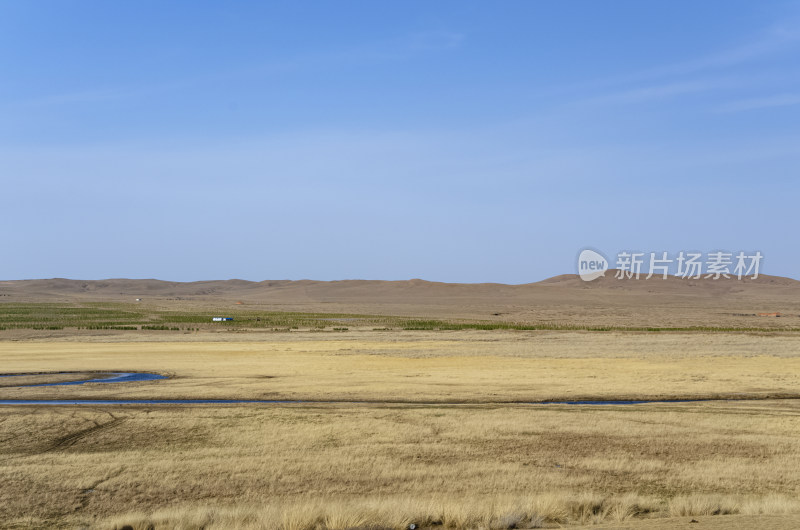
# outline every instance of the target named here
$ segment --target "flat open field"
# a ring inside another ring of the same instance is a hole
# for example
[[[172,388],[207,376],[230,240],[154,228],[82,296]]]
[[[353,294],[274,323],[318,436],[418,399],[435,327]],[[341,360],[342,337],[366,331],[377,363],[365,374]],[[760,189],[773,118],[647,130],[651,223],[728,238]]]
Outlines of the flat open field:
[[[268,399],[283,400],[439,402],[519,402],[578,399],[658,399],[800,397],[800,337],[793,334],[672,333],[668,334],[629,333],[464,331],[460,332],[394,332],[309,333],[229,336],[226,342],[174,342],[166,335],[167,342],[0,342],[4,373],[21,373],[46,371],[149,371],[171,376],[169,380],[119,385],[89,385],[54,387],[4,388],[3,399],[75,398],[98,399],[112,394],[118,398],[147,399]],[[204,338],[218,340],[212,333]]]
[[[468,330],[462,331],[374,331],[217,334],[213,333],[101,336],[0,343],[3,373],[120,371],[146,371],[169,375],[170,379],[136,383],[0,388],[0,399],[116,399],[236,398],[316,401],[300,404],[0,406],[0,520],[5,527],[38,527],[173,528],[405,528],[412,523],[424,528],[522,528],[596,524],[622,528],[796,528],[800,523],[800,337],[797,333],[669,333]],[[526,403],[555,399],[727,399],[722,401],[599,406]]]

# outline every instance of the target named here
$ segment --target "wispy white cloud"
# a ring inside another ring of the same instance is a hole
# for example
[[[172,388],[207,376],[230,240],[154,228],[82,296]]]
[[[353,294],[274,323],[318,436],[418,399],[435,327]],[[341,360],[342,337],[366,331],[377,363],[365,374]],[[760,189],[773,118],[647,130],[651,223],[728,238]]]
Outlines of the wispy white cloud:
[[[630,103],[749,86],[758,81],[751,76],[729,76],[725,79],[707,79],[712,75],[721,75],[724,71],[737,72],[747,65],[776,56],[800,47],[800,24],[780,24],[766,29],[750,40],[718,51],[700,54],[695,58],[659,65],[624,74],[590,80],[572,85],[552,88],[552,94],[573,94],[580,103]],[[595,94],[587,98],[586,92]]]
[[[635,75],[643,77],[654,77],[684,75],[735,66],[782,52],[800,45],[800,27],[783,25],[770,27],[759,36],[747,42],[719,51],[705,54],[697,58],[656,67],[639,72]]]
[[[168,91],[183,88],[187,86],[186,82],[175,82],[135,87],[115,87],[80,90],[55,94],[47,94],[16,101],[9,103],[16,107],[29,108],[55,106],[61,105],[92,104],[143,97]]]
[[[752,98],[735,101],[719,106],[716,110],[723,113],[737,112],[754,110],[768,108],[800,105],[800,94],[777,94],[763,97]]]
[[[212,73],[191,76],[138,86],[89,87],[69,92],[46,94],[6,103],[23,107],[38,107],[95,103],[144,97],[222,81],[237,81],[303,72],[309,72],[376,64],[400,60],[429,52],[453,50],[461,46],[466,37],[463,33],[446,30],[434,30],[404,35],[394,38],[346,48],[316,51],[287,58],[282,58],[232,69],[220,69]]]
[[[701,80],[667,82],[659,84],[654,84],[612,92],[588,99],[583,101],[590,103],[626,104],[643,102],[705,92],[734,86],[736,82],[730,79],[705,79]]]

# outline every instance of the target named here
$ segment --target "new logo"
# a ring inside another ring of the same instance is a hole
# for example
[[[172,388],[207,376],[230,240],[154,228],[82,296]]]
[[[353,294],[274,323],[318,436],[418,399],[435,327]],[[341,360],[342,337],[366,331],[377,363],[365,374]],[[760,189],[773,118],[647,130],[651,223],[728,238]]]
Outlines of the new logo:
[[[600,253],[590,249],[585,249],[580,252],[578,259],[578,273],[581,279],[585,281],[591,281],[605,275],[609,267],[607,259]]]

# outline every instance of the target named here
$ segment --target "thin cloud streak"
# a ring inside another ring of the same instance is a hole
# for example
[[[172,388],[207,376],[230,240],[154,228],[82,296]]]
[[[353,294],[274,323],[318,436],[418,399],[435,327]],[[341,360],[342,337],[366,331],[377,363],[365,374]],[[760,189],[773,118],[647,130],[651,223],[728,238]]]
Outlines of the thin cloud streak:
[[[626,104],[645,102],[679,96],[693,94],[734,87],[738,82],[729,79],[724,80],[704,80],[675,82],[653,85],[607,94],[583,100],[588,103]]]
[[[765,32],[765,36],[747,43],[691,60],[642,71],[637,75],[645,77],[651,76],[655,77],[675,75],[684,75],[698,72],[735,66],[766,56],[778,53],[796,46],[800,43],[800,27],[792,27],[788,28],[780,26],[771,28]]]
[[[719,113],[730,113],[748,111],[762,109],[800,105],[800,94],[779,94],[770,96],[740,100],[731,102],[727,104],[723,105],[716,109]]]
[[[334,68],[341,68],[401,60],[424,53],[455,50],[461,46],[466,37],[463,33],[448,31],[429,31],[416,33],[392,40],[373,43],[369,45],[314,53],[282,60],[209,75],[191,77],[143,86],[126,86],[93,88],[58,94],[52,94],[16,101],[7,101],[5,106],[24,107],[41,107],[80,104],[88,104],[139,98],[186,89],[203,84],[277,76],[293,72],[316,71]]]
[[[544,91],[543,95],[554,94],[575,93],[579,101],[589,100],[597,103],[634,101],[714,90],[721,88],[732,88],[752,82],[742,77],[734,82],[729,81],[722,82],[692,79],[692,74],[701,74],[716,70],[728,69],[789,50],[800,45],[800,25],[784,26],[776,26],[762,31],[762,36],[740,45],[731,47],[717,52],[708,53],[697,58],[649,68],[634,72],[557,87]],[[584,98],[578,95],[587,91],[598,92],[605,88],[609,89],[610,93],[594,97]],[[664,82],[641,86],[647,82],[653,82],[662,78]],[[619,87],[618,91],[613,91],[613,87]]]

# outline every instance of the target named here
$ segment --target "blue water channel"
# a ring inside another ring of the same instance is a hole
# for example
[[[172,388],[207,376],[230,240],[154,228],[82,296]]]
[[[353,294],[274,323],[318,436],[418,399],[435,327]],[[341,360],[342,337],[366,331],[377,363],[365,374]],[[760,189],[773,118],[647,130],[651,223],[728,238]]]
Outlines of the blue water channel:
[[[455,403],[374,402],[344,401],[269,400],[218,399],[19,399],[15,400],[0,400],[0,405],[150,405],[195,404],[355,404],[394,404],[432,406],[454,406],[477,405],[469,402]],[[64,386],[91,383],[118,383],[152,381],[166,379],[166,376],[153,373],[129,372],[108,372],[89,379],[73,381],[24,385],[19,387]],[[693,402],[698,400],[665,399],[667,400],[623,400],[619,401],[595,400],[534,402],[523,402],[505,403],[511,405],[600,405],[604,406],[617,405],[631,405],[657,403],[680,403]],[[0,377],[43,375],[47,374],[4,374]],[[56,374],[64,374],[69,372],[60,372]]]

